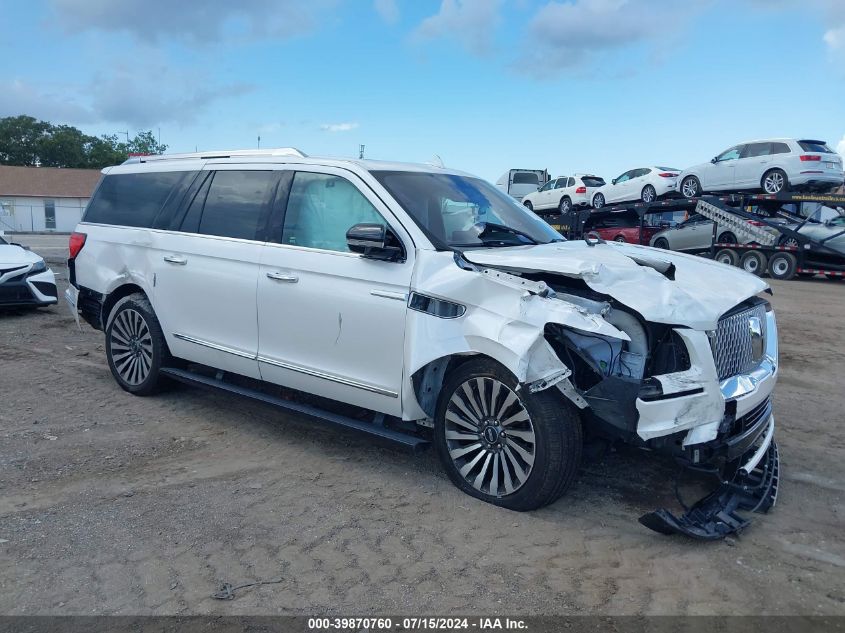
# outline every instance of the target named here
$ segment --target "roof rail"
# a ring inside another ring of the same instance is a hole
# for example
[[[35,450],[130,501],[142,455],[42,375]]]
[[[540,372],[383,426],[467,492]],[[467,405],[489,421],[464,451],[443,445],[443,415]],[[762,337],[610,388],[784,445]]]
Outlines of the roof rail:
[[[153,155],[145,156],[134,156],[127,159],[123,164],[144,163],[149,162],[177,160],[231,158],[231,157],[292,156],[303,158],[308,157],[305,153],[295,148],[289,147],[284,148],[252,149],[209,151],[189,153]]]

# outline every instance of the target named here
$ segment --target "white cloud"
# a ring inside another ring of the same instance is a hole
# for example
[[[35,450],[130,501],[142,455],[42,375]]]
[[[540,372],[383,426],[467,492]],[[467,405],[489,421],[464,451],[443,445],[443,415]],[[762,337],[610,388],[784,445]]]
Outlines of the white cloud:
[[[526,35],[524,60],[533,66],[545,70],[571,68],[591,62],[605,51],[623,48],[642,43],[659,42],[666,39],[666,34],[680,28],[693,12],[702,8],[704,3],[688,3],[678,6],[673,5],[671,10],[667,11],[665,0],[573,0],[568,2],[550,1],[540,8],[529,23]]]
[[[420,42],[447,37],[458,41],[475,55],[486,55],[491,48],[493,34],[499,22],[499,14],[500,0],[442,0],[439,12],[424,19],[411,35],[413,40]]]
[[[51,0],[57,20],[69,31],[96,29],[106,31],[130,32],[140,40],[152,42],[173,39],[186,40],[196,44],[208,44],[231,37],[233,33],[259,37],[293,37],[310,31],[320,22],[319,17],[334,8],[336,0],[239,0],[235,3],[228,0],[204,0],[200,11],[195,2],[166,0],[146,0],[142,2],[115,2],[111,0]]]
[[[845,156],[845,134],[843,137],[838,143],[836,147],[836,150],[840,155]]]
[[[344,122],[342,123],[326,124],[322,124],[320,127],[321,130],[331,132],[343,132],[350,131],[359,127],[359,124],[356,122]]]
[[[399,9],[396,0],[374,0],[374,9],[385,23],[390,24],[396,24],[400,18]]]

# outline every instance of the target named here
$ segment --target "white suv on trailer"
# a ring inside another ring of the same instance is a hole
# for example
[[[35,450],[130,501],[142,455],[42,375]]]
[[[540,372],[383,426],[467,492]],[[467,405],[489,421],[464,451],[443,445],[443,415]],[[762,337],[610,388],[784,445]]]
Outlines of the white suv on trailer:
[[[524,207],[483,180],[451,169],[397,163],[311,158],[293,149],[210,153],[136,158],[107,169],[71,241],[69,302],[75,313],[105,333],[105,350],[115,381],[130,394],[150,395],[169,379],[226,390],[417,449],[433,441],[447,474],[460,489],[485,501],[516,510],[532,510],[554,501],[574,482],[585,432],[668,453],[695,468],[712,467],[724,485],[718,498],[698,505],[695,516],[675,517],[663,509],[640,519],[654,529],[713,539],[747,524],[733,509],[766,510],[775,500],[778,463],[770,398],[777,376],[777,334],[774,312],[760,295],[768,286],[755,276],[710,261],[644,247],[598,241],[567,241]]]

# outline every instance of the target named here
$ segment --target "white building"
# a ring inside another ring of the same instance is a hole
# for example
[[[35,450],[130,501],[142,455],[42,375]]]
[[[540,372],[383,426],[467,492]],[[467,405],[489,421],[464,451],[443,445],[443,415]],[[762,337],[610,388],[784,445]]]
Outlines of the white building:
[[[49,231],[70,232],[80,220],[85,207],[101,176],[100,170],[38,167],[0,166],[0,230],[11,232]]]

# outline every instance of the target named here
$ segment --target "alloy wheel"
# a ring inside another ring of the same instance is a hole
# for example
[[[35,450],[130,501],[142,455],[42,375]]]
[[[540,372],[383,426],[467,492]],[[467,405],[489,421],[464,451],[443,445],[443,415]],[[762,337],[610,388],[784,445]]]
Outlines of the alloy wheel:
[[[775,171],[770,173],[765,177],[763,185],[766,193],[775,194],[782,191],[785,183],[783,175],[779,172]]]
[[[682,191],[683,195],[687,198],[691,198],[695,197],[698,193],[698,186],[694,178],[689,178],[683,181],[682,187]]]
[[[656,194],[655,190],[650,186],[648,186],[643,189],[642,194],[642,201],[648,203],[654,201]]]
[[[153,361],[153,341],[148,325],[140,312],[130,308],[120,311],[116,316],[111,328],[109,342],[110,350],[115,369],[121,378],[130,385],[135,386],[144,382],[150,374]]]
[[[448,452],[458,473],[477,490],[488,495],[499,497],[512,494],[524,485],[532,470],[536,453],[536,437],[529,413],[514,391],[497,379],[486,377],[469,379],[455,390],[447,405],[445,416],[445,433]]]

